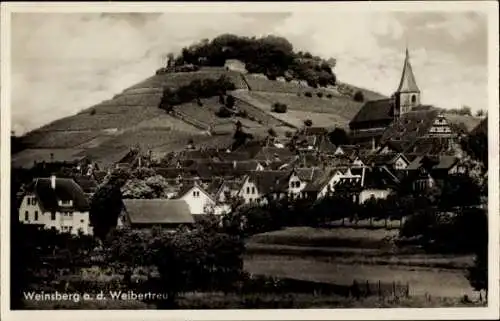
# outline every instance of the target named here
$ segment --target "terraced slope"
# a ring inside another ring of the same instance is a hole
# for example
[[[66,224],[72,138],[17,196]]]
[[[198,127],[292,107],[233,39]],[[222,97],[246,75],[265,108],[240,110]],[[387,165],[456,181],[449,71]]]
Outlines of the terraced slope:
[[[129,149],[132,145],[138,145],[160,155],[170,151],[182,149],[191,138],[196,145],[225,147],[231,143],[235,122],[239,120],[247,131],[259,138],[266,136],[269,128],[273,128],[280,136],[302,126],[304,119],[311,119],[315,125],[329,127],[345,125],[355,113],[360,106],[349,98],[343,97],[334,89],[315,89],[302,86],[293,82],[289,83],[264,79],[254,75],[245,75],[220,68],[204,68],[195,72],[186,72],[155,75],[129,88],[109,99],[84,110],[77,114],[57,120],[25,135],[21,140],[27,149],[13,156],[13,166],[30,166],[36,160],[71,160],[84,156],[88,156],[105,166],[119,160]],[[223,75],[227,76],[238,88],[232,93],[236,99],[235,108],[246,111],[248,118],[232,117],[228,119],[219,118],[215,114],[221,106],[217,98],[204,99],[202,107],[193,102],[174,107],[174,113],[169,114],[158,108],[162,93],[164,87],[178,88],[196,79],[216,79]],[[270,108],[275,101],[285,103],[290,107],[286,114],[273,113]],[[332,98],[302,97],[305,91],[315,92],[320,91]],[[212,135],[206,133],[210,127]]]

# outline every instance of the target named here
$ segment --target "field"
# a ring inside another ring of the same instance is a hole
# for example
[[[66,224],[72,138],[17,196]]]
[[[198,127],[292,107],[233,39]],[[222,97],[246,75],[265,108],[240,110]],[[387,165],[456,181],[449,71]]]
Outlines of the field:
[[[458,256],[423,253],[417,249],[393,249],[391,239],[397,234],[396,230],[375,229],[377,230],[344,228],[320,229],[301,227],[255,235],[247,241],[247,253],[245,257],[245,268],[249,273],[344,285],[350,285],[353,281],[374,283],[379,282],[397,282],[410,285],[410,295],[414,296],[451,297],[457,298],[467,294],[471,297],[475,295],[465,276],[465,270],[473,261],[471,256]]]

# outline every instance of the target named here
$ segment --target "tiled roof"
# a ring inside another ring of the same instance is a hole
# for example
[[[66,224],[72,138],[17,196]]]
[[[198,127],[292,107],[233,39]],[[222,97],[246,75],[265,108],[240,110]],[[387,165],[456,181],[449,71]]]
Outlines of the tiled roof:
[[[249,180],[254,183],[257,187],[259,193],[264,194],[268,194],[275,191],[285,191],[288,186],[288,180],[287,180],[289,172],[285,171],[254,171],[249,174]]]
[[[157,174],[162,176],[167,179],[177,179],[178,177],[183,175],[183,171],[184,172],[182,168],[171,167],[169,168],[154,168],[154,169]]]
[[[377,167],[371,168],[366,168],[363,184],[363,188],[374,188],[378,189],[393,188],[397,186],[399,182],[396,177],[385,168],[381,166]]]
[[[458,162],[458,158],[453,156],[448,156],[444,155],[446,156],[441,156],[439,159],[439,163],[432,168],[434,169],[441,170],[443,169],[448,170],[452,168]]]
[[[187,224],[194,223],[194,219],[190,212],[188,204],[183,200],[159,199],[127,199],[123,200],[126,212],[131,224]]]
[[[96,181],[92,178],[87,177],[83,176],[79,176],[74,178],[75,182],[80,186],[85,193],[92,193],[97,189],[98,185]]]
[[[285,161],[292,159],[295,155],[293,152],[286,148],[268,147],[262,147],[262,149],[252,158],[258,161],[263,161],[268,160],[272,161],[276,160]]]
[[[305,127],[302,132],[302,135],[309,136],[320,136],[328,134],[328,130],[326,128],[322,127]]]
[[[470,134],[472,135],[479,134],[487,135],[488,133],[488,118],[486,117],[472,130]]]
[[[400,141],[407,142],[411,145],[413,141],[428,134],[429,131],[432,126],[434,121],[438,115],[438,111],[434,109],[413,110],[402,115],[396,120],[394,120],[384,133],[381,139],[382,144],[388,141]]]
[[[41,206],[45,212],[59,211],[74,211],[85,212],[89,210],[89,202],[83,190],[73,179],[63,178],[56,178],[55,190],[51,186],[51,178],[36,178],[33,183],[33,188],[34,192],[37,196]],[[62,207],[59,205],[59,201],[68,201],[70,200],[74,203],[70,208],[66,206]]]
[[[350,129],[356,129],[360,123],[369,122],[377,122],[381,121],[386,122],[391,122],[393,119],[393,103],[391,99],[384,99],[368,101],[366,102],[354,117],[349,124]]]

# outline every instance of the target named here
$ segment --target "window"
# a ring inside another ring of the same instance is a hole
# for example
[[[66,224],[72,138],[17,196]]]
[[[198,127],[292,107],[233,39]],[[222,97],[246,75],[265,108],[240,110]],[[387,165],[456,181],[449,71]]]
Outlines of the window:
[[[27,205],[30,205],[31,199],[30,197],[27,197]]]
[[[29,212],[27,211],[25,211],[25,221],[29,221]]]
[[[72,206],[72,200],[60,200],[59,202],[60,206]]]
[[[193,191],[193,196],[195,197],[199,197],[200,194],[199,191]]]
[[[84,220],[82,219],[81,218],[80,223],[84,223]]]
[[[38,221],[38,211],[35,211],[34,216],[34,221]]]
[[[53,212],[51,214],[51,220],[54,221],[56,220],[56,214],[57,213]]]
[[[247,187],[246,189],[246,193],[249,194],[250,194],[250,187]]]
[[[37,202],[36,198],[33,198],[32,201],[32,205],[36,205],[37,203]]]
[[[255,194],[255,187],[252,187],[252,194]]]

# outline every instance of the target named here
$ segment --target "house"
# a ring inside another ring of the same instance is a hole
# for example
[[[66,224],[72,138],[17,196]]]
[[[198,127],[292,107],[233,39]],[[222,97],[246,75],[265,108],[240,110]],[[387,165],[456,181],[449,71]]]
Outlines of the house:
[[[421,191],[432,187],[439,183],[444,181],[449,175],[462,174],[466,173],[467,167],[461,163],[459,158],[452,156],[445,155],[443,156],[426,156],[419,156],[414,159],[406,169],[407,173],[408,179],[412,184],[414,191]]]
[[[92,233],[89,216],[89,202],[83,190],[73,179],[65,178],[58,178],[54,175],[49,178],[36,178],[27,189],[20,206],[19,211],[19,221],[25,224],[37,225],[41,227],[50,229],[53,228],[60,232],[65,233],[77,234],[79,233],[88,234]]]
[[[225,62],[224,67],[228,70],[234,71],[242,73],[247,73],[246,64],[243,62],[239,60],[235,59],[227,59]]]
[[[408,49],[407,48],[402,72],[399,85],[396,91],[390,98],[368,101],[367,100],[349,124],[352,141],[357,144],[371,144],[378,142],[381,138],[388,126],[396,119],[410,111],[415,107],[420,106],[420,91],[417,85],[410,61]]]
[[[380,142],[384,143],[389,141],[398,142],[404,153],[410,152],[424,154],[430,153],[435,155],[444,153],[447,151],[452,152],[457,135],[452,129],[445,116],[436,109],[430,106],[420,106],[406,113],[392,123],[383,134]]]
[[[366,166],[376,167],[381,166],[385,166],[389,169],[394,170],[404,170],[411,162],[401,153],[385,153],[383,154],[375,154],[360,156],[363,160],[362,163]]]
[[[334,153],[334,156],[342,156],[353,159],[356,157],[359,151],[359,147],[355,145],[339,145],[336,149]]]
[[[294,198],[301,196],[302,191],[305,187],[318,179],[318,178],[323,176],[323,172],[320,168],[314,167],[312,168],[297,168],[292,170],[289,175],[288,180],[288,190],[287,190],[289,197]]]
[[[307,183],[304,189],[302,190],[301,197],[305,198],[314,199],[319,199],[324,197],[334,192],[335,186],[340,180],[344,175],[341,168],[332,168],[334,169],[323,170],[321,175],[317,175],[315,179]]]
[[[189,226],[194,223],[194,219],[190,212],[187,202],[183,200],[157,199],[125,199],[123,209],[118,221],[118,228],[131,228],[136,229],[151,228],[154,226],[170,229],[175,229],[181,226]]]
[[[215,194],[215,198],[216,202],[221,203],[225,203],[229,202],[231,198],[237,197],[240,190],[242,186],[242,181],[238,179],[239,180],[224,180],[224,181],[220,186],[218,190]]]
[[[253,159],[260,162],[271,161],[275,161],[288,162],[295,157],[295,153],[294,153],[288,149],[284,148],[270,147],[262,147],[259,152],[254,155]]]
[[[180,189],[177,195],[176,199],[184,200],[188,204],[191,215],[214,214],[223,214],[224,209],[216,208],[217,203],[214,197],[201,186],[201,184],[195,181],[188,183],[184,184]]]
[[[360,204],[365,202],[370,199],[385,199],[392,193],[397,190],[400,182],[398,178],[394,175],[384,166],[379,166],[374,168],[369,167],[365,170],[363,178],[361,182],[361,188],[358,199]]]
[[[277,199],[283,197],[287,194],[288,182],[288,176],[286,171],[269,171],[265,170],[263,171],[255,171],[246,176],[237,195],[243,199],[245,204],[265,202],[267,198]]]
[[[406,169],[407,175],[406,180],[411,183],[411,189],[416,192],[420,192],[433,187],[436,186],[436,182],[431,173],[433,167],[439,162],[434,158],[426,156],[418,156],[410,163]]]

